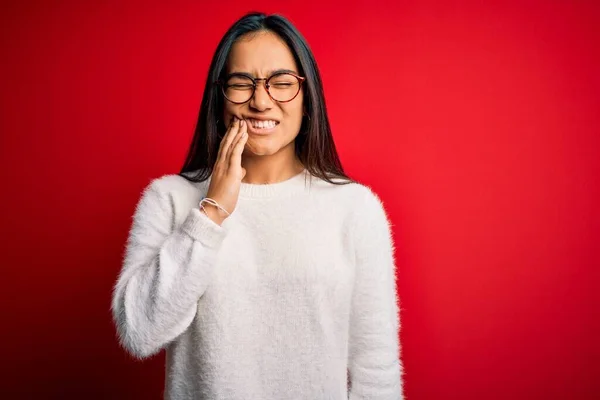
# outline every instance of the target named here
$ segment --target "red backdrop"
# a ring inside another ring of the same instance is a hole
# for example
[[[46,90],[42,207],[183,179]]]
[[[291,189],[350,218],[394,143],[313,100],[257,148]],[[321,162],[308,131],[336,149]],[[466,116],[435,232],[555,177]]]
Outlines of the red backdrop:
[[[394,225],[403,320],[402,337],[407,399],[591,399],[600,397],[600,325],[598,321],[599,241],[599,28],[600,7],[591,2],[484,3],[364,1],[335,6],[316,2],[194,2],[165,4],[108,2],[11,2],[2,5],[1,121],[2,245],[2,333],[1,394],[17,397],[143,399],[162,397],[164,356],[136,363],[118,347],[109,312],[111,289],[117,275],[134,207],[143,187],[154,177],[179,171],[194,127],[210,57],[226,28],[249,9],[286,14],[305,34],[320,64],[335,139],[348,172],[380,193]]]

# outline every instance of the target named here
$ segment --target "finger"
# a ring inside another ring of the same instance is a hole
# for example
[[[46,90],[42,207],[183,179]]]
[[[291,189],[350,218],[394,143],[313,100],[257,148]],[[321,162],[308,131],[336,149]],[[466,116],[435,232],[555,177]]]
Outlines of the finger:
[[[235,145],[241,137],[242,133],[247,131],[247,123],[245,120],[241,120],[239,129],[233,140],[231,145],[227,148],[225,157],[224,159],[226,163],[228,163],[231,156],[232,151]]]
[[[226,128],[227,129],[223,137],[220,137],[220,139],[217,156],[217,163],[220,159],[222,154],[222,150],[224,146],[225,142],[225,139],[230,131],[234,123],[234,118],[232,118],[229,124]]]
[[[237,139],[233,144],[231,149],[230,158],[237,143],[243,139],[243,137],[248,135],[247,128],[248,124],[245,120],[243,123],[243,129],[240,129],[240,131],[237,136]]]
[[[219,155],[220,159],[224,159],[224,157],[227,153],[227,148],[229,143],[231,143],[231,136],[235,137],[235,134],[237,134],[239,127],[239,120],[235,116],[231,118],[231,123],[229,126],[229,128],[221,140],[221,144],[219,147]],[[219,158],[216,159],[219,160]]]
[[[240,138],[233,149],[230,159],[230,167],[241,166],[241,159],[245,145],[247,141],[248,137],[248,133],[244,130]]]
[[[222,139],[217,157],[217,161],[222,160],[220,161],[225,161],[226,159],[227,150],[231,143],[235,137],[239,130],[239,120],[235,116],[232,120],[232,124],[226,134]]]

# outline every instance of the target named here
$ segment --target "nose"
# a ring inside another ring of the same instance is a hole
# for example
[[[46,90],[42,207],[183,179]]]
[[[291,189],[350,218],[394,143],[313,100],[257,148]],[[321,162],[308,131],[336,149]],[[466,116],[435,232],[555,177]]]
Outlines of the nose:
[[[250,102],[250,107],[259,111],[264,111],[272,107],[272,100],[269,95],[266,88],[264,81],[260,80],[257,84],[256,88]]]

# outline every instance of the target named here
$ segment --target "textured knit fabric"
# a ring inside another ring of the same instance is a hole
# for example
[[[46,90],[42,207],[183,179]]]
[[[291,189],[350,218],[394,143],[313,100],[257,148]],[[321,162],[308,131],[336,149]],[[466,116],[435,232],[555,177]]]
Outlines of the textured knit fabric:
[[[323,399],[403,399],[399,336],[400,321],[395,279],[394,249],[388,217],[380,199],[368,186],[357,183],[337,186],[312,176],[306,171],[285,181],[263,185],[242,183],[237,207],[221,227],[199,211],[198,204],[207,191],[210,181],[192,183],[177,175],[165,175],[153,180],[142,193],[134,214],[121,272],[114,288],[112,309],[120,344],[137,358],[147,358],[166,348],[165,399],[258,399],[312,400]]]

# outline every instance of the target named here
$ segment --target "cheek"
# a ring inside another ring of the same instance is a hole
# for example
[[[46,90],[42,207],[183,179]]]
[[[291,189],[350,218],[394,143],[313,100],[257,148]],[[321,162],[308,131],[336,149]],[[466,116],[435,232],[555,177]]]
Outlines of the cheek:
[[[286,121],[290,128],[299,129],[301,125],[303,116],[303,105],[301,101],[296,104],[292,105],[284,111],[286,116]]]
[[[225,105],[223,113],[223,120],[227,127],[229,124],[233,115],[239,115],[240,113],[240,105],[236,105],[229,102],[228,101]]]

